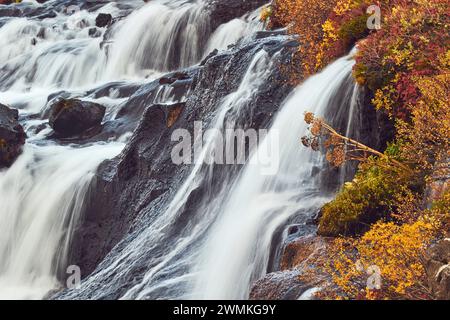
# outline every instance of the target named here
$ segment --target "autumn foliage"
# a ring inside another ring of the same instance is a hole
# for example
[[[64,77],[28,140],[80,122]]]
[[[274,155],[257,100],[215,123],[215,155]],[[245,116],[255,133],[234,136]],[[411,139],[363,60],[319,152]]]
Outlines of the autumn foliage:
[[[299,36],[299,49],[296,57],[294,66],[298,75],[307,76],[314,73],[317,69],[317,57],[320,53],[322,43],[324,39],[323,25],[333,10],[336,0],[323,1],[301,0],[279,0],[274,2],[269,26],[273,28],[283,27],[287,27],[290,32]]]

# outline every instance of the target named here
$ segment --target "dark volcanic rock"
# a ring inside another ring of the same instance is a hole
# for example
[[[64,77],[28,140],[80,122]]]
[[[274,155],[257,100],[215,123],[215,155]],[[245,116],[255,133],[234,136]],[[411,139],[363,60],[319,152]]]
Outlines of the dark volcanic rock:
[[[0,169],[11,166],[14,161],[20,154],[22,150],[22,146],[25,144],[26,135],[22,127],[18,121],[18,111],[10,108],[4,105],[0,104]]]
[[[73,99],[65,100],[67,99],[59,99],[56,103],[52,105],[50,113],[49,123],[59,137],[69,137],[82,134],[89,130],[100,128],[106,109],[104,106],[94,103]]]
[[[108,26],[112,21],[112,15],[110,14],[101,13],[97,16],[96,21],[96,26],[100,28],[102,28]]]
[[[139,126],[135,131],[131,140],[120,156],[101,165],[92,183],[81,225],[75,234],[70,262],[80,266],[84,277],[94,272],[92,276],[104,269],[119,252],[140,232],[162,213],[180,185],[190,171],[190,166],[173,164],[171,157],[171,151],[176,142],[171,141],[171,136],[174,130],[183,129],[193,132],[194,121],[201,120],[208,126],[224,97],[238,89],[246,70],[257,53],[263,50],[273,58],[273,70],[253,98],[248,102],[242,115],[242,126],[257,129],[269,127],[274,114],[288,94],[292,90],[292,86],[281,69],[282,65],[291,62],[292,55],[296,48],[296,42],[289,37],[279,36],[259,39],[243,46],[234,48],[226,52],[212,56],[199,67],[193,70],[194,79],[185,104],[171,105],[154,104],[147,107]],[[189,221],[209,195],[220,189],[226,176],[236,174],[238,170],[234,171],[219,165],[212,173],[212,185],[200,185],[187,199],[186,204],[176,218],[164,232],[164,240],[154,246],[126,265],[127,270],[119,277],[102,277],[102,283],[91,283],[89,290],[65,293],[58,297],[66,298],[75,296],[86,298],[94,294],[107,298],[116,298],[121,296],[144,272],[166,249],[189,224]],[[187,80],[177,75],[173,85]],[[168,76],[163,82],[171,83],[173,76]],[[134,94],[137,98],[140,90]],[[97,271],[93,271],[100,262]],[[129,113],[124,111],[124,116]]]
[[[120,158],[105,162],[101,166],[88,200],[88,207],[82,227],[76,232],[73,253],[77,264],[81,267],[84,276],[92,272],[101,260],[124,235],[141,209],[156,200],[167,191],[167,187],[162,181],[170,179],[171,172],[176,172],[176,166],[170,164],[170,159],[165,158],[163,163],[153,163],[145,159],[151,158],[156,159],[165,148],[170,140],[169,123],[173,126],[177,119],[170,121],[171,110],[184,109],[185,103],[171,105],[153,105],[146,110],[139,125],[134,134],[132,140]],[[121,191],[121,186],[128,189]]]
[[[176,82],[177,81],[182,81],[187,80],[191,78],[187,73],[183,72],[176,72],[162,77],[158,80],[161,85],[166,84],[172,84]]]
[[[92,29],[91,27],[88,31],[89,36],[94,38],[102,36],[101,35],[101,31],[94,27]]]

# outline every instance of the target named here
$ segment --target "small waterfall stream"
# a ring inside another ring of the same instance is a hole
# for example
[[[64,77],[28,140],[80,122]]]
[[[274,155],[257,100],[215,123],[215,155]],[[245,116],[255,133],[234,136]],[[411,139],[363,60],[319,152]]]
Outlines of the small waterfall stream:
[[[0,202],[2,206],[0,217],[0,299],[35,299],[43,297],[50,289],[58,287],[57,272],[65,272],[67,254],[70,243],[70,237],[79,218],[85,195],[91,179],[97,167],[104,159],[116,156],[124,146],[120,143],[112,143],[107,145],[95,145],[84,148],[76,148],[51,145],[39,146],[27,144],[23,154],[9,170],[0,173]]]

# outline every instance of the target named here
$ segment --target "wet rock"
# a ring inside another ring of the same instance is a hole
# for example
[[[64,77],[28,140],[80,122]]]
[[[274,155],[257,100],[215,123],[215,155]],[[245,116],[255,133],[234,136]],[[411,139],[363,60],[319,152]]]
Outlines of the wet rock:
[[[139,122],[143,114],[148,106],[153,104],[157,104],[168,99],[171,101],[179,101],[184,100],[191,88],[193,79],[199,70],[196,68],[192,68],[166,75],[161,78],[143,85],[136,89],[130,97],[120,108],[115,119],[122,122],[131,130],[130,124],[133,130]]]
[[[289,270],[297,267],[303,264],[313,262],[314,258],[318,257],[320,254],[325,252],[328,244],[330,240],[326,238],[314,236],[305,236],[290,242],[285,246],[280,265],[280,270]]]
[[[11,166],[16,159],[22,152],[22,147],[25,143],[26,135],[22,127],[19,123],[18,111],[10,108],[0,103],[0,169]]]
[[[159,84],[163,85],[166,84],[172,84],[176,82],[177,81],[182,81],[187,80],[192,78],[186,73],[184,72],[174,72],[176,73],[169,74],[160,78],[159,80]]]
[[[110,14],[100,13],[96,18],[96,26],[100,28],[106,27],[111,24],[112,20],[112,15]]]
[[[58,136],[63,137],[69,137],[79,135],[87,131],[100,127],[106,110],[104,106],[94,103],[83,101],[76,99],[58,99],[51,107],[49,122],[50,125]]]
[[[219,26],[224,23],[228,22],[236,18],[241,17],[247,13],[252,11],[264,5],[269,1],[265,0],[229,0],[225,1],[219,0],[209,0],[207,7],[210,12],[210,18],[212,30],[215,30]]]
[[[285,246],[281,258],[280,267],[280,271],[268,274],[254,283],[251,290],[250,298],[254,300],[297,300],[308,290],[313,288],[320,287],[321,283],[314,279],[302,279],[302,270],[309,268],[314,268],[315,261],[326,255],[327,247],[330,240],[326,238],[314,236],[304,236],[288,242]],[[319,281],[326,281],[326,277],[322,277]]]
[[[101,31],[94,27],[92,29],[91,27],[88,31],[89,36],[93,38],[96,38],[101,36]]]
[[[81,268],[84,276],[92,272],[101,260],[124,235],[131,225],[139,212],[145,207],[166,193],[168,186],[163,182],[176,177],[170,177],[172,172],[177,172],[177,166],[170,161],[170,154],[166,151],[172,128],[179,119],[171,119],[171,110],[181,108],[181,113],[185,105],[181,103],[172,105],[154,105],[149,107],[144,114],[138,127],[133,134],[133,138],[120,157],[106,162],[102,164],[92,187],[96,188],[87,201],[87,210],[81,227],[76,233],[72,254]],[[122,193],[116,188],[126,188]],[[153,161],[148,159],[159,159]]]
[[[299,270],[289,270],[291,271],[277,272],[268,274],[263,278],[255,282],[250,293],[250,300],[296,300],[306,291],[311,288],[308,284],[303,283],[299,278],[300,274],[301,274]]]

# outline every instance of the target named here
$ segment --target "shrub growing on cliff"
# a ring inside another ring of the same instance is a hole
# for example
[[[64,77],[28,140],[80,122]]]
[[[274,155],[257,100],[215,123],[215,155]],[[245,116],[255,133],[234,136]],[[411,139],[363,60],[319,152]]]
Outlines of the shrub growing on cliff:
[[[383,218],[390,218],[389,213],[396,211],[396,196],[408,189],[407,176],[399,174],[398,172],[385,170],[379,164],[380,160],[372,159],[367,163],[363,164],[360,169],[354,180],[346,184],[333,201],[327,204],[322,208],[318,234],[326,236],[352,236],[361,234],[369,229],[370,225]]]
[[[351,299],[397,299],[401,298],[418,299],[427,299],[431,297],[428,288],[424,285],[426,278],[424,263],[425,252],[427,247],[435,237],[438,226],[432,217],[422,217],[422,219],[410,224],[399,225],[392,222],[378,222],[359,239],[346,239],[342,238],[335,241],[331,250],[332,254],[330,261],[326,268],[332,277],[332,282],[338,286],[340,297]],[[324,297],[333,298],[337,294],[332,290],[325,290],[320,294]]]
[[[393,117],[407,119],[412,109],[421,96],[420,84],[417,79],[424,76],[432,76],[441,73],[439,60],[444,59],[448,52],[450,28],[450,3],[446,0],[394,1],[385,17],[382,29],[372,34],[364,41],[360,43],[354,70],[355,77],[360,84],[365,85],[375,93],[374,105],[379,109],[387,111]]]
[[[403,164],[399,154],[399,144],[390,144],[386,151],[382,153],[352,139],[341,135],[321,118],[317,118],[311,113],[305,113],[305,122],[309,124],[310,135],[302,138],[302,142],[306,147],[310,147],[314,150],[326,150],[326,158],[334,166],[340,166],[349,160],[355,160],[361,162],[358,173],[353,181],[346,183],[335,199],[322,208],[319,226],[319,234],[327,236],[349,235],[354,236],[368,230],[371,224],[382,218],[387,218],[389,212],[395,212],[396,198],[413,188],[418,188],[414,184],[413,173],[407,165]]]
[[[269,27],[274,28],[283,27],[287,27],[291,33],[299,35],[299,41],[300,43],[297,55],[294,63],[295,75],[301,78],[314,73],[317,69],[317,56],[320,54],[321,44],[324,39],[323,25],[332,11],[337,0],[322,1],[308,0],[276,0],[273,5],[272,13],[270,19]]]

